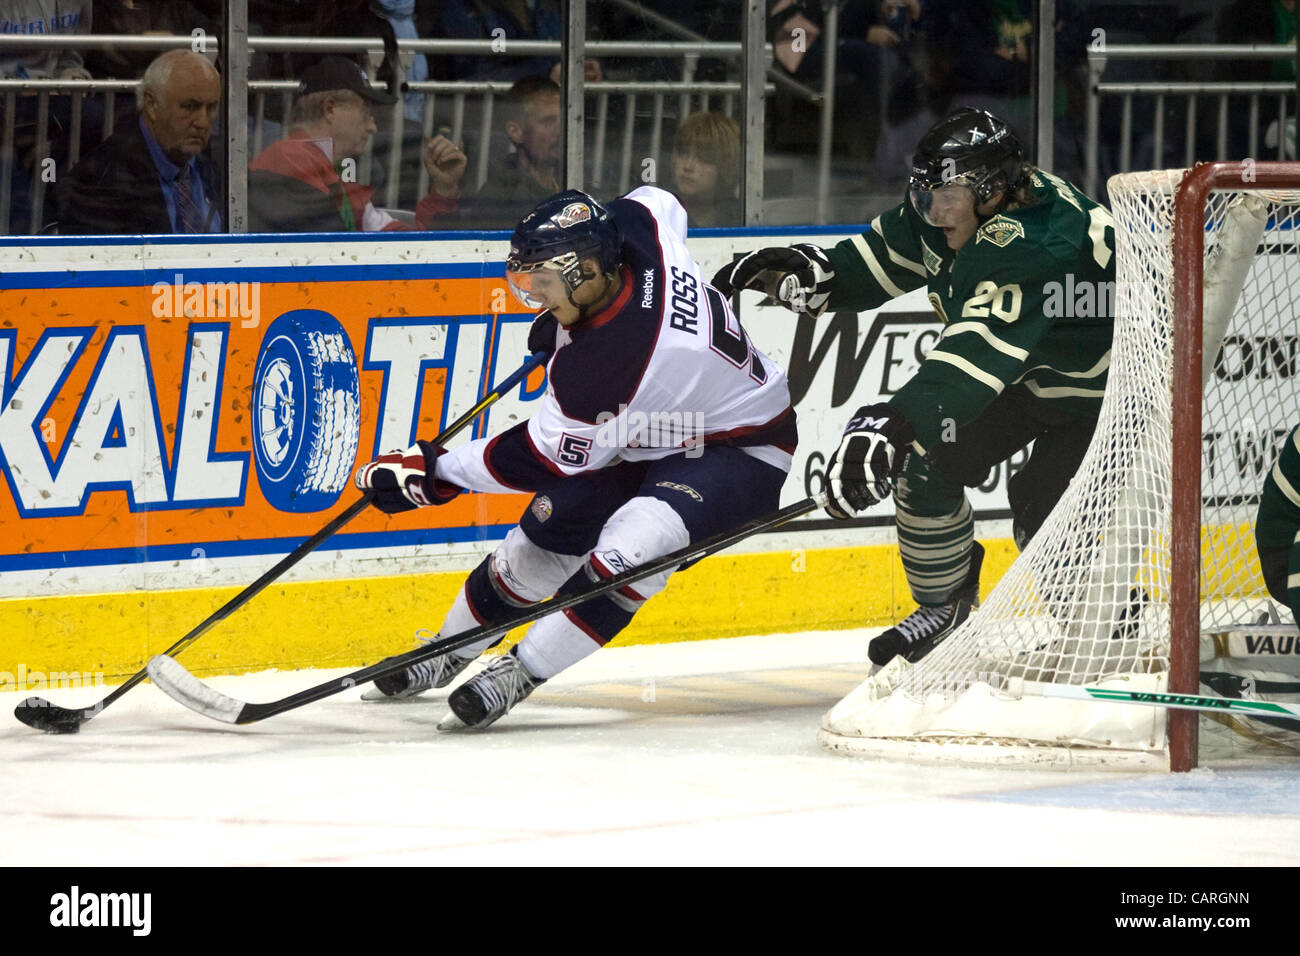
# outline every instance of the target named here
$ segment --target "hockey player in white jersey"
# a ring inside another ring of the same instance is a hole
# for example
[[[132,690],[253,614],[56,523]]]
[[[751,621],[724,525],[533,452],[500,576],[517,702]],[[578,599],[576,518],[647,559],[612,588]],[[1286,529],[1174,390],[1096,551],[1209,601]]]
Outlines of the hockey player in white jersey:
[[[550,350],[547,391],[535,416],[492,439],[480,439],[450,451],[423,441],[360,467],[356,485],[375,492],[377,506],[389,513],[447,502],[463,491],[537,493],[515,529],[469,576],[442,624],[443,638],[501,619],[554,594],[567,594],[775,510],[796,444],[796,420],[783,370],[754,347],[722,296],[707,284],[685,246],[686,213],[671,193],[644,186],[606,206],[576,189],[550,197],[519,223],[514,233],[505,274],[513,291],[527,306],[541,310],[530,335],[529,351]],[[449,695],[453,726],[487,727],[547,679],[603,646],[624,628],[644,602],[665,587],[668,572],[539,620],[516,646]],[[400,698],[447,685],[493,642],[489,640],[416,665],[375,685],[385,695]]]

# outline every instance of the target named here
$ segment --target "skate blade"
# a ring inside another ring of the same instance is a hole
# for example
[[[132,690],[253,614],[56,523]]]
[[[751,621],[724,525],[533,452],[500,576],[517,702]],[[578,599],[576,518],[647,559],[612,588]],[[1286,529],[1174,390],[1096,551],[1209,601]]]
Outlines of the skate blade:
[[[436,728],[439,732],[450,733],[456,733],[464,731],[470,731],[474,729],[459,719],[453,711],[448,711],[446,715],[437,723]]]
[[[360,695],[360,700],[371,702],[401,703],[409,701],[419,701],[428,690],[405,696],[391,696],[383,693],[372,685]]]

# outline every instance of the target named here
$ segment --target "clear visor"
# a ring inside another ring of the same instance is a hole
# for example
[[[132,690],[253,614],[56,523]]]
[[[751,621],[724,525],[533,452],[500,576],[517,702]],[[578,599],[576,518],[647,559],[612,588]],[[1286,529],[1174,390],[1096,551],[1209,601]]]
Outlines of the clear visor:
[[[513,259],[507,260],[506,275],[508,286],[516,298],[526,307],[533,310],[548,309],[567,301],[569,290],[564,274],[575,258],[570,253],[560,257],[533,263],[522,263]]]
[[[914,209],[927,224],[937,227],[948,227],[965,218],[966,213],[974,214],[975,206],[974,193],[968,186],[956,183],[948,183],[929,188],[916,185],[909,189],[909,199]]]

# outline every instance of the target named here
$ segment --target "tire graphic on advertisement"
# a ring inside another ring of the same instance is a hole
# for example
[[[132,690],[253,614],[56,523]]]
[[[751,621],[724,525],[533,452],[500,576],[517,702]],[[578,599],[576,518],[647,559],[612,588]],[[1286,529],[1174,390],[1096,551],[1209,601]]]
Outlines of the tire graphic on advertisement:
[[[252,421],[254,456],[260,486],[267,503],[284,512],[316,512],[334,505],[348,483],[359,444],[360,422],[358,372],[354,352],[344,329],[335,318],[324,311],[305,309],[285,313],[271,324],[262,341],[254,377]]]

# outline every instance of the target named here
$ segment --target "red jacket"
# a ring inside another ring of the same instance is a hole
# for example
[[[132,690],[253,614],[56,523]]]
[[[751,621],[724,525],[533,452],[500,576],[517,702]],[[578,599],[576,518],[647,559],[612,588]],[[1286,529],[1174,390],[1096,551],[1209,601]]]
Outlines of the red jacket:
[[[372,204],[373,186],[343,181],[334,166],[316,143],[304,134],[297,134],[268,146],[249,165],[249,204],[250,230],[256,232],[329,232],[346,230],[350,227],[342,211],[345,202],[351,207],[351,230],[361,231],[367,205]],[[429,229],[437,218],[456,214],[460,199],[443,197],[433,190],[418,203],[415,226],[393,220],[384,226],[384,231]]]

